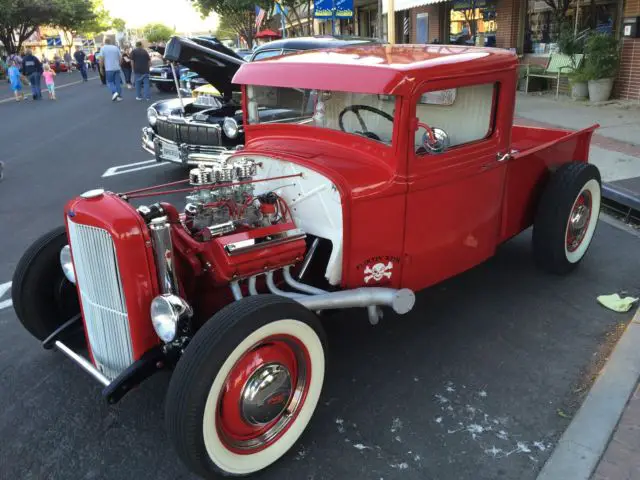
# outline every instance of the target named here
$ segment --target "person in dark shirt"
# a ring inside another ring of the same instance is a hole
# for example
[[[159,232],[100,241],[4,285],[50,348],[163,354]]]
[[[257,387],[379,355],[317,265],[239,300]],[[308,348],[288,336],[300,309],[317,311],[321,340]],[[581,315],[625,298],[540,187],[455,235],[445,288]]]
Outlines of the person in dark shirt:
[[[22,74],[29,79],[33,98],[34,100],[38,100],[42,98],[40,83],[41,85],[41,77],[43,70],[42,64],[38,58],[33,55],[31,50],[27,48],[26,54],[23,58],[22,67]]]
[[[130,49],[125,49],[122,55],[121,60],[120,66],[125,78],[126,89],[131,89],[132,85],[131,81],[132,69],[130,55]]]
[[[134,79],[136,91],[136,100],[142,100],[142,87],[144,87],[144,99],[150,100],[149,74],[150,70],[150,56],[146,49],[142,48],[142,42],[138,41],[136,44],[136,48],[130,53],[131,62],[134,74]]]
[[[84,82],[88,81],[87,72],[86,62],[86,58],[85,53],[81,50],[80,46],[76,46],[76,50],[74,53],[74,58],[76,62],[78,70],[79,69]]]

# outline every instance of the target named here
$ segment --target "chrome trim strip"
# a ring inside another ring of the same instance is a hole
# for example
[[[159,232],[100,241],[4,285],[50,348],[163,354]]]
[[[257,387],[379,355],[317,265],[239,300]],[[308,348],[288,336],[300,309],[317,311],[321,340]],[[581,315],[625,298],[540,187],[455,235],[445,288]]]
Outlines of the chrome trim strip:
[[[275,234],[267,235],[253,239],[242,240],[225,245],[225,250],[228,255],[232,256],[248,252],[260,248],[287,243],[300,239],[306,238],[305,232],[301,229],[291,229]],[[265,239],[270,238],[269,241]]]

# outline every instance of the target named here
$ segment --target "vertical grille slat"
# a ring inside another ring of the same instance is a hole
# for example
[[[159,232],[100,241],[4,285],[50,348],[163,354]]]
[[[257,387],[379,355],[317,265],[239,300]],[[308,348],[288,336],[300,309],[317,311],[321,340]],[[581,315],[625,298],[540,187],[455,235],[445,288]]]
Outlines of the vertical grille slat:
[[[88,337],[97,368],[110,379],[114,379],[133,362],[133,351],[129,329],[128,316],[113,239],[107,230],[75,223],[69,219],[68,226],[70,242]]]

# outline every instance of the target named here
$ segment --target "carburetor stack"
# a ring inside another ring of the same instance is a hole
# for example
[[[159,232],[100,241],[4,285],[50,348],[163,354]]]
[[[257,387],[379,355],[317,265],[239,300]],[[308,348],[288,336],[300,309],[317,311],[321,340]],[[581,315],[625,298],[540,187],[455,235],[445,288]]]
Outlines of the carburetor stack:
[[[233,232],[239,228],[252,228],[274,224],[274,215],[277,210],[278,197],[273,193],[254,197],[254,184],[241,182],[253,179],[257,172],[258,165],[254,160],[243,158],[219,161],[211,165],[200,165],[189,172],[190,184],[197,188],[186,197],[187,203],[185,210],[185,225],[193,235],[204,241],[222,235]]]

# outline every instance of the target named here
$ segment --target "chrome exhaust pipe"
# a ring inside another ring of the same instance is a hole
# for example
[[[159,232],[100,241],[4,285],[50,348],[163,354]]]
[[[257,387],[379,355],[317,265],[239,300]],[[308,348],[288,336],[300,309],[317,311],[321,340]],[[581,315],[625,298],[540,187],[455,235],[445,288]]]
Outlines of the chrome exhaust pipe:
[[[271,270],[266,273],[266,280],[267,286],[269,290],[272,294],[278,295],[289,298],[297,299],[301,297],[305,297],[306,295],[298,293],[294,293],[281,290],[275,284],[273,276],[274,272]]]
[[[295,289],[308,294],[316,295],[328,293],[327,291],[296,281],[293,277],[290,272],[290,265],[283,268],[283,273],[285,281],[289,286]]]
[[[370,287],[327,293],[320,295],[301,296],[291,297],[298,302],[313,311],[334,309],[379,307],[382,306],[391,307],[397,314],[405,314],[409,312],[415,304],[415,294],[409,289],[396,289],[376,287]],[[379,319],[378,311],[375,318]]]

